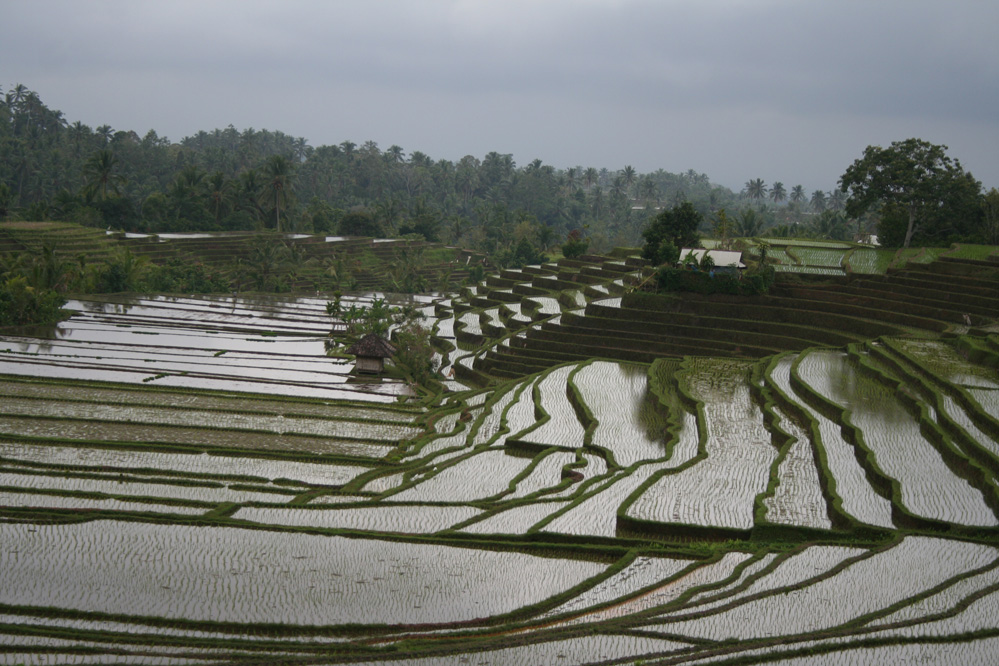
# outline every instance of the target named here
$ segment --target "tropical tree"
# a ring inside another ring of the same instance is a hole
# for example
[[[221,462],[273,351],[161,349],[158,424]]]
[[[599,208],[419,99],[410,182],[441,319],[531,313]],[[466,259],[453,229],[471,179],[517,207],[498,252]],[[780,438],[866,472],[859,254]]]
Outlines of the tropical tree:
[[[774,183],[770,191],[770,197],[775,203],[779,204],[787,198],[787,194],[783,183],[778,181]]]
[[[802,185],[799,184],[792,187],[789,197],[790,202],[797,204],[806,201],[807,196]]]
[[[840,190],[850,194],[845,206],[847,214],[856,218],[870,209],[881,208],[884,230],[879,223],[879,237],[901,236],[901,246],[908,248],[915,234],[933,235],[969,214],[971,210],[980,211],[981,184],[962,168],[960,162],[946,155],[947,147],[912,138],[894,142],[887,148],[868,146],[863,155],[848,168],[840,180]],[[904,227],[903,234],[886,234],[891,228],[892,221],[899,230]]]
[[[999,191],[995,188],[991,188],[987,194],[983,197],[983,239],[985,243],[994,245],[999,244]]]
[[[651,220],[642,233],[645,243],[643,247],[643,257],[657,265],[675,262],[681,249],[700,247],[700,242],[697,231],[703,218],[689,201],[664,211]]]
[[[265,164],[265,187],[262,194],[267,204],[272,205],[275,212],[275,229],[281,232],[281,217],[282,205],[286,210],[292,200],[294,188],[292,178],[292,167],[290,162],[284,155],[272,155]]]
[[[717,239],[719,239],[721,249],[729,249],[729,240],[736,228],[736,226],[733,221],[727,214],[726,210],[723,208],[716,213],[712,223],[712,232]]]
[[[746,182],[744,190],[746,196],[754,200],[758,201],[765,198],[767,194],[767,187],[763,179],[756,178]]]
[[[841,189],[835,189],[828,194],[828,199],[827,204],[829,209],[836,211],[842,211],[845,207],[847,196]]]
[[[634,168],[627,164],[621,171],[620,173],[625,189],[625,194],[630,193],[631,189],[636,181],[637,174]]]
[[[207,178],[207,188],[210,208],[217,227],[221,221],[231,208],[234,201],[234,191],[233,182],[227,179],[221,171],[217,171]]]
[[[821,190],[815,190],[812,194],[810,201],[810,205],[815,212],[820,213],[825,210],[827,205],[825,192]]]
[[[119,162],[117,158],[111,150],[103,149],[91,156],[84,166],[84,174],[87,179],[87,183],[85,187],[85,194],[89,199],[96,198],[103,200],[107,199],[109,190],[117,195],[120,187],[125,181],[124,177],[115,172]]]
[[[737,224],[737,231],[739,236],[749,238],[757,236],[763,231],[764,220],[763,216],[751,208],[741,210]]]

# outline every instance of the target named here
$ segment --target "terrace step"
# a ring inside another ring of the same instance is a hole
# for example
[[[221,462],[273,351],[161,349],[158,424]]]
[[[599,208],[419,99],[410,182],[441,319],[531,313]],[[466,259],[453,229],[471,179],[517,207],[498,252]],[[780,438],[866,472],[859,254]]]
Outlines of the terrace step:
[[[876,289],[847,285],[829,285],[822,289],[800,288],[789,287],[781,290],[791,296],[815,300],[863,303],[865,307],[879,307],[887,311],[926,319],[957,323],[963,322],[962,314],[972,306],[954,310],[947,301],[935,301],[904,293],[893,293]],[[988,316],[989,308],[980,308],[983,315]],[[914,324],[920,327],[931,328],[920,324]]]

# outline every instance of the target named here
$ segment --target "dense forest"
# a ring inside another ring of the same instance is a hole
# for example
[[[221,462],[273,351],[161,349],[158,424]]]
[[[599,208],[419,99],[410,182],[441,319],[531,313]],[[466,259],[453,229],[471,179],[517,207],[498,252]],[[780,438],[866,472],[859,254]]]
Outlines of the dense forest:
[[[384,150],[373,141],[312,147],[306,139],[268,130],[226,128],[199,132],[175,143],[151,130],[144,135],[103,125],[92,128],[47,107],[36,93],[19,84],[0,97],[0,219],[67,221],[134,232],[157,232],[276,229],[288,232],[374,236],[411,234],[485,251],[502,263],[520,248],[542,251],[561,244],[570,233],[589,239],[593,251],[640,243],[641,231],[656,211],[690,201],[704,219],[702,232],[735,236],[798,235],[845,240],[875,230],[873,218],[846,219],[846,195],[837,188],[808,192],[801,186],[750,178],[740,193],[712,183],[707,175],[696,171],[639,173],[629,165],[619,170],[581,166],[559,169],[536,160],[519,167],[508,153],[491,152],[480,159],[469,155],[455,162],[393,145]],[[977,234],[966,225],[955,232],[964,237]]]

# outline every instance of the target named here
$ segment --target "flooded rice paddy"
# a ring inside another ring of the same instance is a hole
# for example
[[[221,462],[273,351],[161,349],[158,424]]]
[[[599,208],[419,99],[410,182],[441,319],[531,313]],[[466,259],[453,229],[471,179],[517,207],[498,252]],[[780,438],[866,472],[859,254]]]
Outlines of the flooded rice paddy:
[[[989,401],[999,385],[995,368],[969,360],[946,342],[900,339],[876,349],[811,350],[759,361],[689,358],[661,368],[601,360],[571,363],[434,402],[410,396],[399,382],[355,383],[349,365],[326,357],[321,343],[329,324],[322,299],[154,298],[75,302],[81,314],[51,330],[0,339],[0,663],[232,663],[567,664],[765,662],[807,664],[987,662],[999,649],[998,424]],[[555,298],[535,297],[523,306],[460,314],[458,329],[484,331],[526,311],[536,319],[558,315]]]

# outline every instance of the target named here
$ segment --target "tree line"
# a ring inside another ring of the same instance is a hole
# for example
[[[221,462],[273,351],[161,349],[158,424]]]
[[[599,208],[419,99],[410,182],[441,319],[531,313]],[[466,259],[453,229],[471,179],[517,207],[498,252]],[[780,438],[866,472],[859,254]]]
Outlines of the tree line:
[[[538,160],[519,167],[510,155],[492,151],[480,159],[469,154],[457,161],[434,158],[418,150],[408,154],[398,145],[382,149],[373,141],[312,147],[306,139],[268,130],[226,128],[199,132],[175,143],[151,130],[141,137],[133,131],[66,121],[62,112],[49,109],[34,92],[19,84],[0,97],[0,219],[61,220],[138,232],[257,230],[375,236],[412,234],[505,256],[545,251],[572,235],[587,237],[593,250],[637,244],[648,220],[660,211],[688,202],[704,217],[703,233],[713,233],[717,227],[742,235],[800,235],[844,239],[875,230],[876,215],[847,216],[845,193],[839,188],[807,194],[802,186],[750,179],[740,193],[712,183],[707,175],[696,171],[639,173],[630,165],[618,170],[577,166],[559,170]]]

